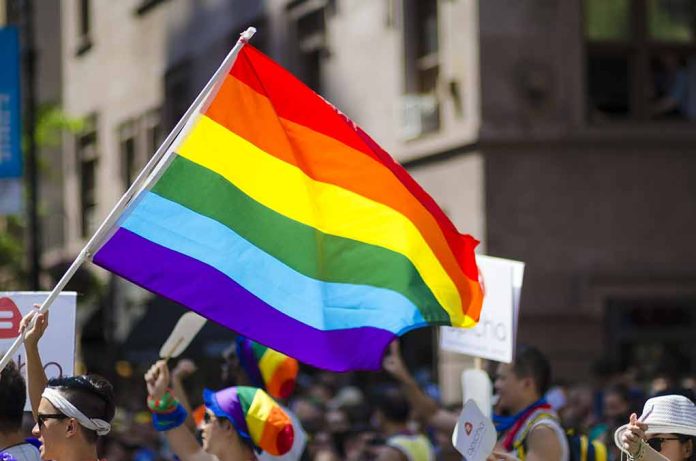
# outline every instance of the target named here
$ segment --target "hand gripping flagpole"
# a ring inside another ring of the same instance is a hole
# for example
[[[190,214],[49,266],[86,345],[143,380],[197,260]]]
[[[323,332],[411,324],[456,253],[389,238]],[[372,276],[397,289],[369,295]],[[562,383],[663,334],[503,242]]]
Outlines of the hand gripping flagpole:
[[[159,167],[171,156],[172,146],[175,140],[188,132],[194,121],[193,115],[201,110],[209,101],[208,96],[215,93],[221,82],[221,78],[228,73],[242,47],[252,38],[256,31],[255,27],[250,27],[241,34],[240,38],[202,90],[176,125],[124,194],[119,200],[64,274],[39,309],[39,313],[46,313],[52,304],[82,264],[89,259],[94,251],[109,232],[127,206],[143,188],[147,186]],[[32,328],[36,318],[34,317],[30,325],[21,332],[4,355],[0,361],[1,372],[24,341],[26,330]]]

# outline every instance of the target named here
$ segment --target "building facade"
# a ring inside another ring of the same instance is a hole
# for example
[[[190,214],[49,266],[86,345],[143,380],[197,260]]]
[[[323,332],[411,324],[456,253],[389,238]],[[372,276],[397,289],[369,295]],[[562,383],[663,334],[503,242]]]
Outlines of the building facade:
[[[474,148],[479,126],[478,93],[477,2],[466,0],[448,3],[408,1],[223,1],[191,2],[183,0],[115,2],[64,0],[62,6],[63,103],[66,113],[86,119],[89,128],[79,135],[67,138],[64,147],[65,239],[46,258],[68,259],[75,256],[154,151],[169,129],[175,124],[244,29],[251,24],[259,30],[251,43],[284,65],[368,131],[388,151],[402,162],[411,163],[413,175],[438,201],[461,229],[476,236],[483,236],[483,162]],[[145,312],[146,294],[121,280],[111,282],[115,340],[123,341]]]
[[[537,344],[551,356],[559,377],[591,377],[592,365],[599,359],[635,368],[644,379],[658,372],[695,373],[694,331],[696,318],[694,291],[696,241],[688,235],[695,216],[696,192],[692,179],[696,173],[696,162],[691,155],[696,141],[693,122],[696,93],[694,3],[687,0],[571,0],[480,1],[481,108],[482,118],[480,140],[485,159],[486,241],[489,253],[526,261],[519,341]]]
[[[587,378],[594,362],[603,358],[639,365],[657,357],[674,357],[696,367],[692,332],[696,319],[693,288],[695,242],[690,238],[696,197],[691,179],[696,163],[689,153],[695,141],[691,119],[696,112],[696,80],[692,63],[696,45],[692,6],[688,0],[349,0],[209,0],[195,3],[185,0],[61,1],[62,101],[67,113],[87,119],[91,128],[65,141],[63,156],[63,241],[48,250],[46,265],[74,257],[208,79],[241,31],[251,24],[259,29],[251,43],[284,65],[358,123],[401,163],[441,205],[460,230],[482,239],[481,252],[527,262],[519,328],[519,341],[537,345],[550,355],[558,378]],[[115,281],[115,337],[123,340],[144,312],[145,294],[123,282]],[[440,357],[441,381],[456,390],[462,360],[443,353]]]

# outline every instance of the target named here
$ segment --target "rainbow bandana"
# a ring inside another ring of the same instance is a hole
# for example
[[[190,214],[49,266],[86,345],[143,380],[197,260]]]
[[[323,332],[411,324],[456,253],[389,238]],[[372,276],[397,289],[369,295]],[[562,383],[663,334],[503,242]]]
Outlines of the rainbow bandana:
[[[238,358],[241,366],[253,385],[265,389],[273,398],[282,399],[289,397],[293,392],[299,368],[297,360],[242,336],[237,336],[236,342]]]
[[[203,393],[205,406],[213,412],[216,417],[229,419],[241,437],[254,446],[274,456],[282,455],[289,451],[293,444],[294,432],[290,419],[280,406],[264,391],[255,387],[238,386],[227,388],[217,392],[206,389]]]

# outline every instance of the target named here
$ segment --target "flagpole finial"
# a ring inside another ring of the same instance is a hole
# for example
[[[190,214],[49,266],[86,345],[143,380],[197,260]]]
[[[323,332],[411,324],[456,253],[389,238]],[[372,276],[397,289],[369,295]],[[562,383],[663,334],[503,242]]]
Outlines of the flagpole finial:
[[[256,28],[252,27],[248,27],[240,36],[240,40],[246,42],[250,40],[256,32]]]

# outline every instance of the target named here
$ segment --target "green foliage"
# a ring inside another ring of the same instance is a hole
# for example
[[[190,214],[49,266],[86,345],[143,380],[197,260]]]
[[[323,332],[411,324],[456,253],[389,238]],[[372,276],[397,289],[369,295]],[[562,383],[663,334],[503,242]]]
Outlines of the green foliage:
[[[11,216],[4,219],[4,229],[0,230],[0,286],[4,289],[10,289],[19,290],[25,288],[27,278],[23,262],[24,249],[22,244],[23,230],[24,227],[18,217]]]
[[[80,132],[85,129],[86,123],[83,118],[76,118],[67,116],[56,104],[46,104],[39,107],[35,135],[38,149],[57,147],[61,145],[61,137],[64,132],[75,134]]]
[[[647,24],[650,39],[669,42],[691,42],[694,37],[694,26],[696,17],[696,6],[692,0],[647,0],[646,7]],[[631,34],[630,21],[632,4],[631,0],[584,0],[585,12],[584,16],[586,37],[591,41],[628,41]],[[640,3],[633,3],[633,8],[639,7]]]
[[[668,8],[663,3],[656,0],[651,0],[648,7],[649,25],[650,37],[661,41],[678,42],[690,42],[693,38],[692,26],[696,9],[689,0],[683,0]]]
[[[629,23],[630,13],[630,0],[585,0],[585,31],[587,39],[600,41],[605,40],[624,40],[628,38],[630,33]]]
[[[42,149],[60,147],[63,133],[69,133],[75,134],[84,130],[86,123],[84,118],[71,117],[65,114],[59,106],[53,103],[48,103],[38,106],[37,111],[35,133],[35,138],[36,146],[38,150]],[[24,135],[22,140],[23,152],[27,153],[28,148],[28,138]]]
[[[10,216],[4,217],[0,216],[0,286],[4,289],[14,289],[18,290],[26,287],[27,275],[25,267],[25,249],[24,240],[26,232],[26,220],[24,216]],[[39,107],[37,111],[35,134],[35,138],[37,150],[59,147],[63,133],[77,133],[85,128],[85,121],[81,118],[68,117],[57,104],[44,104]],[[22,140],[23,151],[27,153],[28,139],[25,135]],[[42,170],[42,163],[39,158],[39,169]]]

